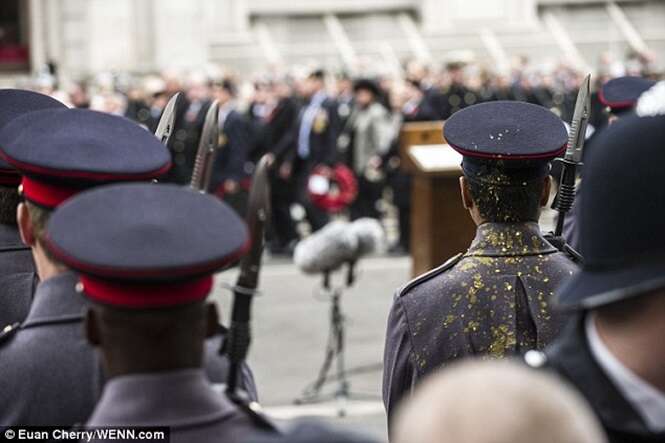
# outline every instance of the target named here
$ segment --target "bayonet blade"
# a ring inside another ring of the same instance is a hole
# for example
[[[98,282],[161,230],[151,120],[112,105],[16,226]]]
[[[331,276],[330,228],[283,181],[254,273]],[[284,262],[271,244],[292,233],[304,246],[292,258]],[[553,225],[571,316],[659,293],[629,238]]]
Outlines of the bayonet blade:
[[[156,137],[165,145],[167,145],[174,130],[175,119],[177,110],[181,101],[182,94],[179,92],[174,94],[168,102],[163,111],[155,133]]]
[[[272,164],[272,157],[269,155],[264,155],[259,161],[256,167],[252,180],[252,184],[249,195],[246,222],[251,236],[252,242],[251,248],[247,254],[241,259],[240,266],[240,272],[236,286],[254,290],[258,285],[258,278],[263,248],[263,239],[267,225],[270,218],[270,191],[269,170]]]
[[[207,175],[206,171],[213,167],[212,163],[218,145],[219,137],[219,124],[218,120],[219,112],[219,102],[215,100],[208,109],[200,138],[196,157],[190,184],[192,188],[202,192],[207,192],[209,183],[206,183],[206,176],[210,177],[211,173]]]
[[[582,158],[583,150],[588,123],[591,110],[590,93],[590,84],[591,74],[587,74],[579,90],[569,133],[568,145],[564,156],[565,160],[573,162],[577,164],[581,162]]]

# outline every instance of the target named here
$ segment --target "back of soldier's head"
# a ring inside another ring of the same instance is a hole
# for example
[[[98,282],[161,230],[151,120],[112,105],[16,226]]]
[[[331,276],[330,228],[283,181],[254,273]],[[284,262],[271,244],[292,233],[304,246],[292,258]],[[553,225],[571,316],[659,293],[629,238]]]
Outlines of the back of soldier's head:
[[[462,167],[469,196],[475,205],[482,221],[500,223],[518,223],[538,220],[541,206],[545,204],[548,196],[549,184],[550,161],[565,150],[567,139],[566,129],[561,119],[546,108],[528,103],[508,101],[497,101],[474,105],[457,112],[444,124],[444,136],[449,145],[463,155]],[[472,208],[467,196],[463,193],[465,206]]]
[[[537,372],[512,362],[494,362],[466,361],[432,376],[421,385],[412,399],[404,404],[398,414],[395,431],[396,443],[567,443],[601,443],[606,441],[598,423],[589,408],[578,394],[549,375]]]

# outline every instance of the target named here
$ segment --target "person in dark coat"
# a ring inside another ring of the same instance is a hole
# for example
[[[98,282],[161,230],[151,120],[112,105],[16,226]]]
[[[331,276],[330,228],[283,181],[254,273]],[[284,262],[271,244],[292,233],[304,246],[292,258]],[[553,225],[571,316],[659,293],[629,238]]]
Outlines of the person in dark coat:
[[[247,249],[248,233],[242,219],[228,206],[212,196],[195,192],[177,185],[156,186],[146,183],[109,185],[74,197],[71,201],[55,210],[47,225],[45,247],[56,259],[79,272],[79,293],[90,302],[85,312],[85,335],[89,343],[97,348],[107,382],[87,423],[90,428],[156,426],[169,428],[169,442],[245,442],[251,437],[278,430],[266,419],[263,427],[255,422],[257,406],[244,401],[240,407],[226,395],[215,390],[204,370],[205,338],[217,334],[218,319],[215,304],[205,302],[213,287],[213,273],[233,262]],[[180,220],[183,213],[195,219],[208,221],[208,228],[194,230]],[[99,438],[94,441],[110,441],[114,439]]]
[[[87,110],[56,109],[35,112],[16,119],[0,130],[0,149],[4,158],[23,175],[22,184],[24,202],[19,205],[17,213],[22,240],[31,248],[40,280],[27,319],[20,325],[6,328],[0,335],[0,404],[12,406],[0,409],[0,425],[50,425],[69,426],[86,421],[99,397],[104,380],[98,358],[93,348],[86,344],[83,334],[83,312],[89,303],[76,292],[77,276],[44,248],[46,224],[53,210],[73,195],[88,188],[115,181],[151,180],[163,174],[171,164],[168,150],[150,133],[127,119]],[[210,339],[206,355],[209,378],[218,383],[224,383],[229,361],[217,354],[224,336],[220,334]],[[245,369],[248,392],[255,397],[252,375]]]
[[[240,214],[244,215],[246,211],[247,197],[253,166],[249,158],[251,146],[251,140],[249,124],[245,117],[236,110],[235,103],[236,90],[235,85],[227,79],[216,83],[213,87],[214,98],[219,101],[219,110],[220,140],[221,150],[214,161],[211,188],[218,197],[228,203]]]
[[[663,341],[665,329],[665,232],[662,227],[664,193],[661,164],[665,161],[665,83],[660,83],[660,89],[647,91],[637,104],[635,114],[624,117],[610,126],[594,140],[596,149],[591,150],[585,166],[584,191],[581,195],[579,217],[580,244],[584,257],[583,269],[557,292],[560,306],[576,313],[576,319],[569,324],[557,341],[545,350],[545,355],[527,355],[526,361],[533,366],[547,366],[573,384],[584,395],[602,423],[611,443],[652,443],[665,441],[665,348]]]
[[[21,240],[16,220],[16,210],[20,200],[18,189],[21,179],[17,171],[3,160],[0,159],[0,286],[2,290],[0,296],[0,331],[9,326],[22,322],[28,314],[34,291],[38,280],[30,250]],[[30,91],[11,89],[1,89],[0,94],[0,130],[16,118],[31,112],[47,109],[65,108],[64,104],[48,96]]]
[[[271,226],[273,237],[270,244],[270,249],[273,254],[291,253],[298,236],[290,209],[295,200],[296,187],[290,172],[289,151],[294,144],[299,110],[299,105],[293,96],[293,90],[287,79],[276,80],[273,86],[273,91],[275,104],[265,121],[265,137],[264,141],[267,151],[273,154],[275,159],[271,171],[271,213],[272,221]]]
[[[173,166],[168,175],[169,179],[164,181],[185,185],[190,183],[192,175],[199,142],[208,110],[211,105],[210,92],[210,85],[207,79],[194,77],[189,80],[187,92],[182,106],[176,108],[174,127],[175,131],[171,145]]]
[[[341,130],[337,110],[337,103],[328,96],[325,90],[325,75],[323,71],[317,69],[304,80],[302,93],[306,100],[305,106],[301,109],[295,129],[294,142],[285,157],[282,167],[282,176],[293,180],[296,187],[297,200],[305,209],[307,218],[313,232],[324,226],[329,220],[328,214],[313,204],[309,197],[309,178],[314,168],[322,165],[329,173],[337,160],[337,138]]]
[[[430,121],[438,120],[438,116],[430,100],[426,98],[419,82],[415,80],[407,80],[401,94],[391,94],[393,136],[388,153],[384,155],[382,162],[386,175],[386,183],[392,190],[394,203],[398,210],[399,241],[391,247],[390,252],[398,255],[410,253],[411,222],[411,198],[412,176],[401,168],[402,161],[399,150],[399,135],[402,125],[407,122]]]
[[[540,211],[548,202],[551,180],[548,174],[550,161],[565,149],[567,134],[562,121],[549,111],[539,106],[515,102],[490,102],[473,106],[458,112],[446,122],[446,136],[449,144],[465,156],[462,164],[464,175],[460,179],[462,201],[478,227],[475,238],[466,252],[457,255],[439,267],[417,278],[398,291],[389,315],[384,356],[383,395],[390,425],[395,408],[423,377],[457,359],[474,355],[502,358],[535,349],[542,349],[556,337],[563,321],[552,308],[552,294],[557,285],[569,278],[577,267],[544,238],[538,226]]]

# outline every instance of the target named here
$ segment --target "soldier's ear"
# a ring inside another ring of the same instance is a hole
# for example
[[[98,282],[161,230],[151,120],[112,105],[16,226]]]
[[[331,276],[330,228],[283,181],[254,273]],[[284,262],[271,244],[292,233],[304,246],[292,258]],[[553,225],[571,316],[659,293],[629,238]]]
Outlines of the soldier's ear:
[[[101,337],[99,321],[97,313],[91,308],[88,308],[85,315],[84,324],[86,337],[89,343],[95,347],[100,346],[102,342]]]
[[[206,306],[206,337],[211,337],[218,333],[220,328],[219,323],[219,318],[217,309],[215,304],[209,302]]]
[[[17,226],[18,224],[21,239],[25,245],[31,247],[35,245],[35,238],[31,220],[30,214],[27,207],[25,203],[20,203],[17,208]]]
[[[552,177],[549,175],[547,175],[544,180],[544,184],[541,196],[540,202],[540,206],[545,208],[548,204],[552,185]]]
[[[459,178],[460,192],[463,205],[465,209],[470,210],[473,208],[474,204],[468,189],[467,183],[465,177],[461,176]]]

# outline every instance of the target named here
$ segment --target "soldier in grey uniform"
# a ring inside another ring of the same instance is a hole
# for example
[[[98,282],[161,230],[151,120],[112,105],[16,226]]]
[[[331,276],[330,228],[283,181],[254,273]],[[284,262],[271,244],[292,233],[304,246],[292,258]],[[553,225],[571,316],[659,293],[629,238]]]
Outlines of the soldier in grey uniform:
[[[12,406],[0,408],[0,425],[51,425],[68,426],[86,421],[100,394],[104,380],[96,353],[86,342],[83,333],[83,314],[88,304],[75,290],[77,276],[44,249],[45,236],[44,229],[53,209],[75,194],[88,188],[109,182],[148,180],[159,176],[170,167],[170,156],[167,150],[153,135],[126,119],[86,110],[56,109],[38,111],[15,119],[0,131],[0,149],[4,158],[23,175],[22,190],[24,202],[19,205],[17,218],[23,241],[30,246],[41,281],[26,320],[19,326],[6,328],[0,336],[0,404]],[[206,366],[210,378],[218,383],[225,382],[228,361],[217,354],[223,336],[219,333],[207,343]],[[251,373],[245,368],[245,387],[255,396]]]
[[[446,122],[446,138],[449,144],[463,155],[463,175],[460,179],[462,200],[478,227],[476,236],[467,251],[454,257],[438,268],[417,278],[398,291],[389,315],[384,357],[383,397],[390,421],[395,406],[426,375],[453,360],[472,355],[500,358],[534,349],[542,349],[556,337],[563,321],[552,308],[552,295],[556,286],[570,277],[577,267],[545,239],[538,226],[541,207],[547,204],[550,191],[549,161],[565,150],[567,134],[562,121],[548,110],[539,106],[516,102],[493,102],[476,105],[458,112]]]
[[[213,286],[213,273],[227,266],[247,250],[248,234],[246,226],[229,206],[213,197],[174,185],[156,185],[135,183],[106,186],[77,196],[54,212],[48,223],[46,247],[56,258],[80,273],[79,292],[91,302],[86,313],[85,329],[87,340],[99,350],[107,382],[100,399],[87,423],[87,427],[156,426],[170,428],[170,442],[246,442],[252,437],[277,431],[266,419],[260,420],[255,407],[248,402],[235,403],[214,389],[203,368],[204,339],[216,333],[218,321],[215,305],[205,301]],[[183,221],[183,217],[209,221],[200,229],[193,229]]]
[[[21,240],[16,222],[16,211],[19,201],[18,189],[21,179],[17,171],[0,158],[0,300],[0,331],[23,321],[27,315],[37,281],[34,264],[30,250]],[[27,113],[43,109],[58,108],[65,108],[64,104],[48,96],[30,91],[11,89],[0,89],[0,129],[16,118]]]

